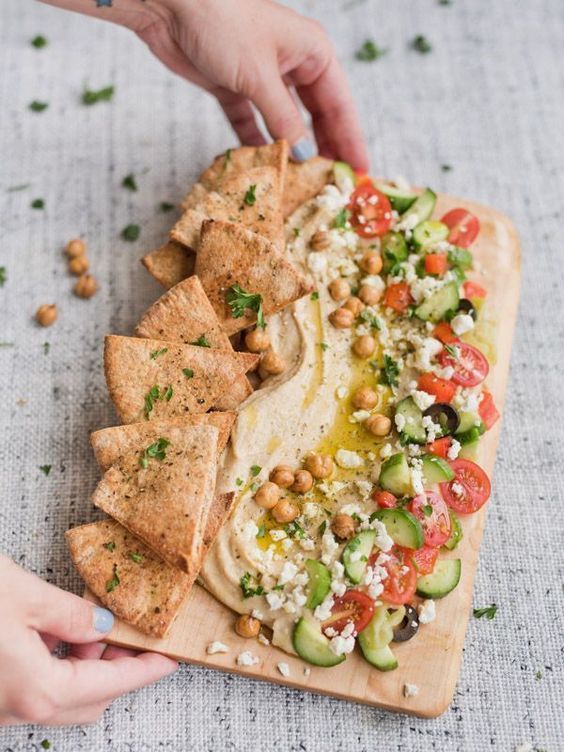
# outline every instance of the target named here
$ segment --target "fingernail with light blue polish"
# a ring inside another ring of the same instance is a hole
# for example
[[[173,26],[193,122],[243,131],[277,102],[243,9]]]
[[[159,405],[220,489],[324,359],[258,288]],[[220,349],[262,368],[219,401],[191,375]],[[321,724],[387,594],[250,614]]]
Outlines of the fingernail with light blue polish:
[[[93,621],[95,630],[101,633],[107,633],[112,629],[114,622],[114,616],[111,611],[100,607],[96,607],[92,610],[94,611]]]
[[[292,146],[291,151],[293,159],[299,162],[302,162],[309,159],[315,155],[315,148],[313,142],[308,138],[304,137]]]

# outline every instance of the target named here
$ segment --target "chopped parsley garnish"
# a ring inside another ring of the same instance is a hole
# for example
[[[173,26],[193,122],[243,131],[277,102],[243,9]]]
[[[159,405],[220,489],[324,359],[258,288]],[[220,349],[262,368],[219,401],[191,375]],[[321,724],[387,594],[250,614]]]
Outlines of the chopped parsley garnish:
[[[152,351],[150,354],[150,359],[154,360],[161,355],[166,354],[164,353],[168,352],[168,348],[164,346],[164,348]]]
[[[244,203],[249,206],[253,206],[256,201],[256,184],[251,184],[244,196]]]
[[[48,750],[51,749],[51,742],[47,739],[43,739],[40,744],[41,744],[42,749]]]
[[[31,203],[31,208],[40,210],[44,209],[45,203],[43,199],[39,198],[38,199],[34,199]]]
[[[2,266],[0,268],[0,287],[3,287],[7,280],[7,276],[6,267]]]
[[[360,314],[360,318],[368,324],[369,324],[372,329],[380,330],[380,323],[376,315],[371,312],[367,309],[364,309]]]
[[[134,174],[131,173],[124,177],[121,184],[125,188],[134,192],[138,191],[138,187],[135,178]]]
[[[251,476],[253,477],[257,477],[260,473],[262,469],[262,467],[257,465],[252,465],[250,469]]]
[[[36,35],[31,41],[31,45],[37,49],[41,49],[48,45],[48,41],[45,37],[41,35]]]
[[[48,342],[44,342],[43,345],[43,350],[45,355],[47,355],[49,353],[50,347],[50,343]]]
[[[111,580],[106,581],[106,592],[110,593],[114,591],[116,587],[120,585],[120,580],[117,569],[117,565],[114,565],[113,570],[113,576]]]
[[[115,542],[114,541],[110,541],[103,544],[103,547],[109,551],[112,552],[115,550],[116,546]]]
[[[386,53],[385,49],[379,47],[373,40],[367,39],[360,48],[356,51],[355,56],[357,60],[369,62],[375,61],[381,57]]]
[[[258,539],[265,537],[266,531],[265,525],[260,525],[257,532],[256,537]]]
[[[432,46],[424,35],[418,35],[412,40],[411,46],[413,49],[421,54],[426,54],[432,51]]]
[[[473,609],[473,616],[477,618],[481,618],[485,615],[488,620],[492,620],[495,616],[498,608],[496,604],[491,604],[490,606],[481,608],[477,608]]]
[[[236,478],[235,483],[238,487],[242,486],[244,482],[243,479],[239,478]]]
[[[391,387],[396,387],[398,384],[398,378],[400,370],[398,365],[389,355],[384,355],[384,365],[383,365],[380,377],[382,383]]]
[[[166,213],[172,211],[175,207],[176,206],[172,203],[163,201],[159,204],[159,208],[161,212]]]
[[[453,358],[457,360],[458,360],[459,354],[459,350],[457,347],[450,344],[445,344],[444,347],[448,354]]]
[[[224,155],[223,170],[225,171],[231,160],[232,149],[230,148],[228,149],[227,149]]]
[[[259,595],[263,595],[265,591],[262,585],[258,584],[249,572],[245,572],[243,576],[241,577],[239,582],[242,593],[245,599]]]
[[[322,351],[324,352],[329,348],[329,344],[325,342],[320,342],[319,344]]]
[[[95,90],[85,89],[82,95],[82,102],[86,105],[91,105],[103,101],[109,101],[113,98],[114,92],[114,86],[110,86]]]
[[[121,232],[121,236],[123,240],[130,242],[134,242],[139,238],[141,230],[140,226],[135,224],[128,224]]]
[[[357,536],[357,537],[351,539],[347,545],[347,547],[350,552],[354,552],[355,551],[360,547],[361,543],[361,538]]]
[[[198,339],[191,342],[190,344],[196,346],[202,347],[211,348],[211,344],[203,333]]]
[[[315,291],[311,293],[310,298],[313,301],[319,300],[319,292],[317,291]]]
[[[172,385],[169,385],[164,394],[164,398],[167,402],[170,401],[173,395],[173,389]]]
[[[449,172],[452,170],[452,166],[449,164],[444,163],[446,164],[441,164],[441,170],[444,172]]]
[[[346,208],[342,208],[336,216],[334,222],[334,227],[338,229],[345,229],[347,225],[348,217],[348,213]]]
[[[159,438],[145,449],[143,451],[139,461],[142,468],[147,469],[150,459],[155,459],[162,462],[166,457],[166,450],[170,443],[166,438]]]
[[[301,525],[295,520],[283,526],[288,537],[292,538],[296,538],[303,539],[305,536],[305,531]]]
[[[430,517],[433,513],[433,509],[432,505],[428,504],[427,504],[422,507],[423,512],[426,517]]]
[[[136,552],[129,552],[128,555],[131,560],[138,564],[142,562],[144,560],[144,556],[143,555]]]
[[[185,377],[189,379],[193,378],[194,374],[194,373],[193,369],[187,368],[183,368],[182,371]]]
[[[145,396],[144,401],[144,414],[146,419],[149,419],[151,413],[154,407],[154,403],[159,400],[163,400],[170,401],[173,395],[173,388],[170,384],[166,389],[164,387],[162,393],[158,385],[154,385]]]
[[[238,284],[234,284],[227,292],[227,301],[231,309],[231,314],[233,318],[240,318],[244,315],[246,310],[250,310],[256,312],[257,316],[257,326],[262,329],[265,329],[266,325],[263,312],[262,303],[262,295],[258,293],[250,293],[243,290]]]
[[[292,229],[295,237],[299,237],[301,233],[301,229],[296,227]]]
[[[318,532],[321,537],[325,533],[327,526],[327,521],[323,521],[319,526],[318,531]]]
[[[52,465],[48,464],[40,466],[39,467],[40,471],[44,473],[45,477],[49,475],[52,468]]]
[[[37,100],[33,100],[29,105],[29,109],[34,112],[42,112],[49,107],[48,103],[39,101]]]

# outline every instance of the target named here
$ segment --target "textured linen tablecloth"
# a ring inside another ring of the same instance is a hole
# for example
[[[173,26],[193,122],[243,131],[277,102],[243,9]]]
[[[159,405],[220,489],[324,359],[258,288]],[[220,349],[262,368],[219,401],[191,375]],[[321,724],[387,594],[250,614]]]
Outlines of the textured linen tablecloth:
[[[415,182],[487,203],[507,213],[518,226],[524,250],[523,288],[508,400],[474,599],[475,606],[499,604],[495,621],[471,619],[458,689],[451,708],[438,720],[420,720],[189,666],[159,684],[116,701],[96,726],[64,729],[13,728],[0,730],[0,750],[33,750],[46,737],[56,750],[359,750],[513,750],[522,743],[550,752],[564,749],[562,552],[563,548],[564,452],[563,378],[564,364],[564,286],[562,229],[564,222],[564,3],[560,0],[454,0],[443,6],[435,0],[322,0],[292,5],[324,22],[351,77],[371,151],[373,171],[392,177],[402,173]],[[88,497],[99,475],[88,442],[89,431],[115,421],[102,374],[102,343],[105,332],[129,334],[138,316],[161,292],[137,259],[163,239],[174,215],[158,212],[160,201],[178,202],[203,165],[235,140],[213,100],[165,70],[132,34],[109,24],[20,0],[2,0],[0,11],[0,261],[9,278],[0,291],[0,340],[14,345],[0,347],[1,428],[0,548],[37,574],[65,588],[82,591],[62,540],[65,529],[97,518]],[[74,298],[61,249],[66,239],[84,235],[101,290],[90,302]],[[86,108],[79,100],[85,83],[94,88],[115,84],[114,101]],[[47,301],[59,304],[60,319],[51,329],[39,329],[31,319],[36,308]],[[370,36],[388,51],[377,63],[357,62],[353,53]],[[426,34],[434,49],[425,56],[408,48],[416,34]],[[119,231],[130,222],[142,227],[139,241],[122,242]],[[119,186],[124,176],[134,171],[140,190],[133,194]],[[29,40],[39,32],[49,38],[49,47],[36,51]],[[34,99],[50,103],[45,113],[32,113],[27,106]],[[29,208],[35,198],[45,199],[44,211]],[[44,463],[53,465],[48,478],[38,468]],[[8,188],[22,184],[31,187],[11,193]]]

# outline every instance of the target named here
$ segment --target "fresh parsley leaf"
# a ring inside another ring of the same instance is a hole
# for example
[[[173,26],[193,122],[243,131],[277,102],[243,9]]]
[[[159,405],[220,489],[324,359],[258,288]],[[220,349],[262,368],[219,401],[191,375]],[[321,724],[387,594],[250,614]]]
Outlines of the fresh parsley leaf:
[[[297,227],[293,228],[293,233],[295,237],[299,237],[301,233],[301,229]]]
[[[262,469],[262,467],[257,465],[252,465],[250,469],[251,476],[253,477],[257,477],[260,473]]]
[[[187,368],[183,368],[182,371],[185,377],[189,379],[193,378],[194,374],[194,373],[193,369]]]
[[[42,748],[43,749],[47,750],[51,749],[51,742],[47,739],[43,739],[40,744]]]
[[[225,153],[224,155],[223,170],[225,171],[231,161],[232,149],[228,148]]]
[[[450,164],[446,164],[446,163],[441,165],[441,170],[444,172],[449,172],[452,170],[452,166]]]
[[[44,209],[45,205],[45,203],[43,199],[39,198],[38,199],[34,199],[31,203],[31,208],[40,210]]]
[[[37,49],[41,49],[48,45],[48,41],[45,37],[41,35],[36,35],[31,41],[31,45]]]
[[[91,105],[103,101],[110,101],[113,97],[115,91],[114,86],[109,86],[96,90],[85,89],[82,95],[82,103],[86,105]]]
[[[161,212],[166,213],[171,211],[174,210],[175,206],[173,203],[163,201],[159,204],[159,208]]]
[[[329,348],[329,344],[325,342],[320,342],[319,344],[322,351],[324,352]]]
[[[348,213],[346,208],[342,208],[339,212],[335,218],[334,223],[334,227],[338,229],[345,229],[347,225],[348,217]]]
[[[128,555],[131,560],[138,564],[142,562],[144,560],[144,556],[143,555],[136,552],[129,552]]]
[[[227,301],[231,309],[231,314],[233,318],[240,318],[244,315],[246,310],[250,310],[256,312],[257,316],[257,326],[262,329],[265,329],[266,325],[263,312],[262,303],[262,296],[258,293],[250,293],[243,290],[238,284],[234,284],[227,292]]]
[[[311,293],[310,298],[313,301],[319,300],[319,292],[317,291],[315,291]]]
[[[106,591],[109,593],[114,591],[116,587],[120,585],[120,580],[119,575],[117,569],[117,565],[114,565],[113,570],[113,575],[112,579],[108,580],[105,585]]]
[[[7,280],[7,276],[6,267],[2,266],[0,268],[0,287],[3,287]]]
[[[129,190],[134,192],[138,191],[138,187],[133,172],[123,178],[121,185],[125,188]]]
[[[45,477],[49,475],[52,468],[52,464],[48,464],[40,466],[39,467],[40,471],[44,473]]]
[[[264,589],[262,585],[258,584],[249,572],[245,572],[243,576],[241,576],[239,583],[244,599],[264,594]]]
[[[433,509],[432,505],[428,504],[427,504],[422,507],[423,512],[426,517],[430,517],[433,513]]]
[[[149,459],[155,459],[162,462],[166,457],[166,450],[170,443],[171,442],[164,438],[160,438],[144,449],[140,458],[140,465],[145,469],[147,469],[149,463]]]
[[[196,346],[211,348],[211,344],[203,333],[197,340],[191,342],[190,344]]]
[[[144,410],[145,418],[148,419],[154,407],[154,402],[160,399],[160,389],[158,385],[154,385],[145,396],[144,401]]]
[[[318,534],[322,537],[325,532],[327,527],[327,521],[324,520],[319,526],[318,530]]]
[[[164,398],[168,403],[171,399],[173,395],[173,389],[172,385],[169,385],[164,393],[161,398],[162,399]]]
[[[296,538],[303,539],[305,536],[305,531],[301,525],[295,520],[283,526],[288,537],[292,538]]]
[[[128,224],[121,232],[121,236],[123,240],[130,242],[134,242],[139,238],[141,230],[140,226],[135,224]]]
[[[375,314],[374,314],[367,309],[364,309],[360,314],[360,318],[368,324],[369,324],[371,328],[376,330],[380,330],[381,326],[379,321]]]
[[[256,202],[256,184],[251,184],[244,196],[244,203],[249,206],[253,206]]]
[[[485,615],[488,620],[493,620],[496,614],[498,608],[496,604],[491,604],[490,606],[481,608],[477,608],[473,609],[473,616],[477,618],[481,618]]]
[[[50,347],[50,343],[48,342],[44,342],[43,345],[43,350],[45,355],[47,355],[49,353]]]
[[[29,105],[29,109],[34,112],[42,112],[48,108],[48,103],[36,100],[33,100]]]
[[[360,48],[356,51],[355,55],[356,59],[361,61],[370,62],[377,60],[385,54],[386,50],[379,47],[373,40],[367,39]]]
[[[266,531],[265,525],[260,525],[257,532],[256,537],[258,539],[265,537]]]
[[[381,372],[380,379],[382,383],[391,387],[397,387],[398,383],[398,378],[400,370],[398,365],[389,355],[384,355],[384,364]]]
[[[244,482],[243,479],[239,478],[236,478],[235,483],[238,487],[242,486]]]
[[[112,552],[115,550],[116,546],[115,542],[114,541],[110,541],[103,544],[103,547],[109,551]]]
[[[417,35],[411,43],[412,50],[413,49],[421,54],[426,54],[432,52],[432,46],[424,35]]]
[[[445,344],[444,347],[447,352],[450,356],[456,360],[458,360],[459,354],[459,350],[457,347],[450,344]]]
[[[152,351],[150,354],[150,359],[154,360],[161,355],[166,354],[164,353],[168,352],[168,348],[164,346],[164,348]]]

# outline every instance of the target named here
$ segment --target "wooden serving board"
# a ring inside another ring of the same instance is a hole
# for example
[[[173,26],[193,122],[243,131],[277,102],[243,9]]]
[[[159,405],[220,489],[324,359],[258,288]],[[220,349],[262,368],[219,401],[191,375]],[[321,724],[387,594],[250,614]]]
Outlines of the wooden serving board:
[[[118,622],[108,638],[109,643],[127,647],[161,652],[180,660],[310,691],[424,717],[436,717],[446,710],[453,697],[461,662],[464,637],[471,608],[473,585],[487,506],[478,513],[463,519],[464,539],[453,555],[462,559],[462,576],[459,586],[443,600],[437,601],[437,619],[422,628],[414,640],[393,646],[400,668],[385,674],[374,669],[355,651],[344,663],[331,669],[312,667],[306,676],[304,661],[276,648],[238,637],[233,629],[235,615],[198,585],[194,588],[165,639],[146,637],[130,626]],[[471,278],[486,285],[497,320],[496,342],[498,361],[491,371],[487,382],[502,412],[508,377],[511,346],[517,313],[520,278],[520,248],[515,229],[505,216],[487,207],[441,194],[435,214],[440,217],[446,211],[457,206],[466,207],[480,218],[482,230],[473,249],[479,271]],[[484,438],[479,461],[491,477],[500,430],[499,422]],[[261,662],[250,667],[237,667],[236,656],[249,649]],[[205,648],[216,639],[230,647],[229,653],[208,655]],[[417,696],[405,698],[402,690],[405,683],[415,684],[419,689]],[[285,679],[276,667],[281,660],[289,665],[290,675]]]

